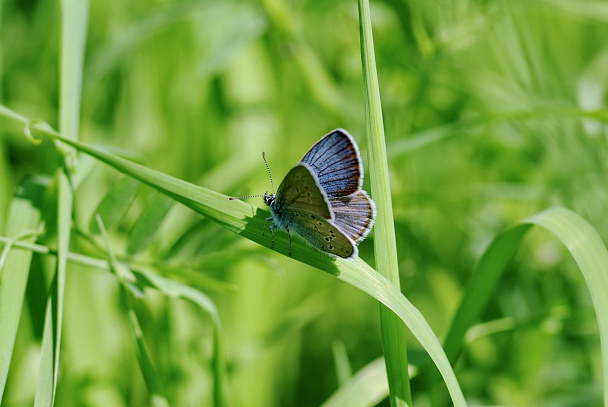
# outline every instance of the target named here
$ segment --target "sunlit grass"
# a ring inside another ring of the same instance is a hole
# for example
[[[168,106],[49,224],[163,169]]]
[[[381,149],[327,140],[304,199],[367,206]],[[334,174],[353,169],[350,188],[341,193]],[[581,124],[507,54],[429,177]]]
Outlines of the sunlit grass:
[[[382,264],[377,249],[385,225],[360,245],[360,261],[337,265],[296,240],[293,259],[269,251],[270,238],[262,235],[265,212],[262,201],[228,202],[225,196],[261,193],[270,188],[260,153],[266,151],[276,179],[280,179],[321,135],[338,126],[348,129],[361,145],[366,171],[366,190],[379,194],[369,179],[380,172],[368,141],[357,2],[183,2],[163,3],[111,1],[91,4],[88,18],[70,16],[56,2],[0,3],[0,107],[0,145],[0,376],[2,405],[31,405],[55,397],[55,405],[151,405],[150,371],[162,382],[162,393],[170,405],[336,405],[340,402],[389,405],[380,356],[384,355],[376,297],[390,304],[403,304],[398,289],[387,290],[371,271]],[[469,403],[513,405],[600,405],[606,398],[606,353],[601,354],[600,337],[607,337],[599,290],[605,282],[602,240],[607,242],[606,129],[607,14],[601,2],[561,0],[557,2],[492,3],[372,2],[370,9],[382,116],[386,143],[396,247],[401,290],[442,340],[464,395]],[[157,171],[151,185],[188,206],[180,205],[81,154],[73,163],[48,139],[35,146],[22,135],[28,117],[48,123],[64,135],[141,165],[136,172]],[[413,404],[447,405],[449,394],[425,352],[430,345],[406,332]],[[118,281],[107,261],[115,268],[128,267],[135,282]],[[107,228],[107,244],[95,225],[98,212]],[[276,250],[286,255],[289,242],[278,233]],[[142,335],[134,337],[130,309],[135,313]],[[336,340],[345,344],[338,358],[331,350]],[[44,332],[47,301],[54,310]],[[569,209],[564,212],[543,212],[554,205]],[[532,223],[536,231],[520,243]],[[76,44],[84,38],[86,34],[82,57]],[[144,347],[150,358],[137,358]]]

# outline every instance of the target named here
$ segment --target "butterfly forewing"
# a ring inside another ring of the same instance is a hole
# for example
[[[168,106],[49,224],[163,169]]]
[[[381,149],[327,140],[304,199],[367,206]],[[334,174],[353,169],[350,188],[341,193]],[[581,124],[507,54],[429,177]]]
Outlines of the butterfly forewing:
[[[373,225],[376,213],[374,203],[365,191],[359,190],[360,191],[346,197],[340,197],[330,198],[331,207],[334,213],[334,223],[344,234],[357,243],[363,240],[370,231]]]
[[[328,197],[339,196],[346,196],[354,193],[361,187],[363,171],[357,147],[352,138],[345,130],[337,129],[325,136],[314,145],[310,149],[299,162],[308,164],[314,171],[319,181],[320,185]]]
[[[318,182],[308,166],[304,164],[297,164],[287,175],[279,187],[276,196],[276,206],[274,209],[282,214],[289,209],[301,210],[315,214],[327,219],[333,219],[333,214],[327,197],[320,187]]]

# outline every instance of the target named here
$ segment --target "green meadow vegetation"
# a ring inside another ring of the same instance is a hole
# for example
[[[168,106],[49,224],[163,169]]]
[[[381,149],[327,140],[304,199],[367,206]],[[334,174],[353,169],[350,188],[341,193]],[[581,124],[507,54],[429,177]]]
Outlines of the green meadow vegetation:
[[[240,1],[181,0],[157,1],[12,0],[0,2],[0,406],[7,406],[421,406],[608,406],[608,139],[608,2],[598,0],[460,1]],[[372,234],[359,245],[359,258],[351,261],[326,256],[294,237],[291,257],[286,233],[277,231],[274,250],[264,224],[269,213],[261,198],[231,201],[226,198],[272,191],[261,153],[266,154],[276,185],[317,139],[338,126],[349,131],[358,142],[365,170],[365,184],[379,210]]]

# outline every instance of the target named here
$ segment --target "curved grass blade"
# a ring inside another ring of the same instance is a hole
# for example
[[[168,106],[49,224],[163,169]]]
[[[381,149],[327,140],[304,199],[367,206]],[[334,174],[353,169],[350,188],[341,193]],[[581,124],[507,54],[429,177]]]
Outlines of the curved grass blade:
[[[375,406],[388,395],[389,389],[386,368],[384,358],[378,358],[367,365],[353,376],[343,385],[326,401],[322,405],[322,407],[339,407],[343,406],[356,407],[367,407]]]
[[[514,256],[531,225],[527,224],[520,224],[497,235],[481,258],[465,290],[461,304],[457,310],[444,342],[444,350],[453,365],[462,349],[465,333],[479,317],[493,293],[504,270]]]
[[[577,214],[564,208],[553,208],[526,219],[524,222],[543,227],[553,233],[567,248],[578,265],[588,286],[598,321],[602,356],[604,405],[608,407],[608,315],[606,311],[608,307],[608,252],[605,245],[596,230],[585,220]]]
[[[595,229],[579,215],[565,208],[552,208],[526,219],[509,229],[499,234],[485,251],[468,284],[445,341],[444,349],[449,359],[454,363],[462,349],[465,333],[479,317],[493,293],[504,270],[515,254],[527,232],[533,226],[541,226],[554,234],[563,243],[573,256],[581,271],[589,289],[598,320],[602,354],[604,405],[608,405],[608,314],[604,311],[608,310],[608,251]]]
[[[227,206],[228,196],[180,180],[77,141],[64,138],[47,127],[39,124],[30,127],[54,139],[71,146],[102,161],[116,169],[149,185],[199,213],[208,217],[227,229],[269,248],[271,244],[271,237],[262,235],[265,219],[269,216],[269,212],[252,206],[242,201],[233,201]],[[437,338],[422,315],[403,295],[397,287],[359,258],[352,261],[330,257],[300,241],[293,239],[292,258],[322,270],[358,288],[381,302],[396,313],[425,348],[438,368],[446,384],[456,406],[466,406],[465,400],[454,373]],[[275,239],[275,251],[288,255],[289,251],[289,243],[286,234],[276,234]]]

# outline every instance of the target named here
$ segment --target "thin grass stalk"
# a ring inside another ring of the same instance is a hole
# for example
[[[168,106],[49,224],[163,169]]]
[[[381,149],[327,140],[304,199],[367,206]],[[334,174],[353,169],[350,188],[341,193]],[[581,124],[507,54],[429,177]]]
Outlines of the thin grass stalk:
[[[369,3],[367,0],[359,0],[359,12],[361,53],[366,111],[367,135],[369,150],[369,164],[372,196],[377,206],[377,215],[374,234],[374,240],[377,270],[397,287],[400,286],[398,265],[387,158],[380,95],[375,60]],[[412,401],[408,371],[407,346],[405,338],[406,328],[397,316],[385,306],[380,303],[380,311],[382,338],[390,391],[389,395],[391,406],[412,405]]]
[[[51,293],[47,302],[47,310],[44,327],[40,375],[36,390],[35,405],[40,406],[54,405],[59,369],[66,272],[70,238],[73,203],[73,191],[69,177],[75,167],[76,154],[74,150],[62,147],[64,155],[64,168],[57,171],[58,196],[57,229],[58,252],[55,277]],[[84,51],[88,18],[88,1],[76,0],[62,0],[61,5],[62,28],[61,33],[60,89],[60,101],[59,124],[61,133],[70,139],[76,140],[78,136],[83,69]]]

